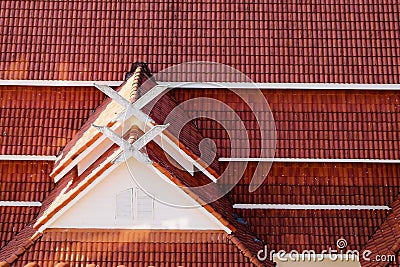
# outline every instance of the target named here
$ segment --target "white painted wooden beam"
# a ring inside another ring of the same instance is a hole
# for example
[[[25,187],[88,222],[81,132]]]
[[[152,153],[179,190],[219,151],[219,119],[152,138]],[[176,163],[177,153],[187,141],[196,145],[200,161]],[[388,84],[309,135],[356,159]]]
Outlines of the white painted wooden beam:
[[[138,109],[142,109],[143,107],[149,103],[163,92],[168,89],[169,86],[167,85],[157,85],[152,88],[146,93],[138,99],[133,103],[133,106]]]
[[[230,88],[245,89],[257,88],[264,89],[302,89],[341,90],[339,89],[348,90],[400,90],[400,84],[350,84],[328,83],[250,83],[242,82],[244,83],[235,82],[231,83],[226,82],[212,83],[220,86],[214,88],[228,87]],[[0,80],[0,86],[4,85],[15,86],[84,86],[91,87],[95,83],[100,85],[119,86],[124,82],[122,81],[84,81],[62,80]],[[168,85],[171,87],[180,87],[185,84],[187,85],[182,88],[210,88],[210,86],[205,83],[181,82],[162,82],[158,81],[158,85]]]
[[[192,164],[205,175],[212,181],[215,183],[218,181],[217,177],[216,177],[209,172],[209,171],[198,162],[191,157],[176,144],[170,138],[163,134],[161,134],[162,141],[164,141],[166,142],[173,147],[188,161]],[[162,147],[162,144],[159,146]]]
[[[314,205],[292,204],[234,204],[232,208],[239,209],[267,209],[290,210],[390,210],[391,208],[387,206],[364,205]]]
[[[100,85],[119,86],[121,85],[123,81],[80,81],[60,80],[0,80],[0,86],[51,86],[64,87],[62,86],[68,87],[72,86],[75,87],[93,87],[94,82],[95,83]]]
[[[302,89],[337,90],[400,90],[400,84],[350,84],[328,83],[261,83],[239,82],[213,82],[207,83],[185,82],[186,81],[178,82],[165,82],[157,81],[158,84],[163,85],[167,85],[172,88],[176,87],[183,88],[194,88],[198,89],[207,88],[223,88],[246,89],[256,89],[254,88],[263,89]]]
[[[141,109],[166,90],[168,89],[168,85],[157,85],[152,88],[146,93],[134,102],[130,108],[126,108],[124,112],[121,113],[116,116],[113,121],[117,121],[120,122],[124,121],[132,116],[134,116],[136,111]]]
[[[128,111],[139,120],[145,122],[154,122],[149,116],[140,110],[133,106],[131,102],[126,99],[116,91],[107,85],[104,85],[94,84],[95,87],[108,96],[118,103]]]
[[[0,201],[0,206],[7,207],[40,207],[43,205],[39,202],[21,201]]]
[[[52,156],[36,155],[0,155],[0,160],[19,161],[54,161],[56,160],[56,156]]]
[[[126,161],[130,157],[134,157],[141,162],[146,163],[153,163],[148,156],[138,151],[160,134],[170,125],[168,124],[166,125],[158,125],[153,127],[139,138],[132,144],[126,141],[125,139],[109,128],[105,126],[100,126],[92,125],[102,133],[108,138],[123,149],[125,151],[114,161],[119,162]]]
[[[219,158],[220,163],[221,162],[287,162],[314,163],[390,163],[394,164],[396,163],[400,163],[400,160],[378,159],[332,159],[310,158]]]

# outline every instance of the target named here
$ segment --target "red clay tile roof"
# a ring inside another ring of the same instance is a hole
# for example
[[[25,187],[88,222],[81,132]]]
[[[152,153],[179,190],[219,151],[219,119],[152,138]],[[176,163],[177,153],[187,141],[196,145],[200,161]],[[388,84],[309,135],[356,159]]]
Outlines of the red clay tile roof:
[[[400,191],[399,170],[397,164],[375,164],[313,163],[282,163],[278,162],[273,164],[272,168],[264,182],[254,193],[248,193],[249,181],[256,164],[250,163],[245,174],[236,187],[228,195],[233,203],[247,204],[298,204],[321,205],[360,205],[393,206]],[[255,232],[258,237],[269,245],[271,249],[278,250],[283,249],[287,251],[294,249],[301,251],[307,249],[318,251],[334,246],[339,238],[346,238],[349,248],[361,250],[370,238],[384,221],[389,212],[384,210],[261,210],[252,210],[236,209],[237,214],[246,220],[251,230]]]
[[[85,266],[90,263],[101,267],[123,265],[127,267],[136,266],[215,266],[253,266],[250,262],[222,231],[169,231],[157,230],[153,231],[141,230],[80,230],[55,229],[45,231],[40,240],[15,262],[14,266],[23,266],[30,262],[36,262],[41,267],[54,267],[57,262],[65,262],[73,266]]]
[[[400,159],[400,138],[399,134],[400,126],[400,94],[396,91],[322,90],[262,90],[273,113],[277,129],[276,158],[323,158],[354,159],[360,158],[373,159]],[[186,88],[171,91],[178,103],[191,99],[202,97],[208,97],[222,101],[230,106],[237,112],[248,131],[251,149],[250,157],[258,157],[261,143],[257,122],[249,109],[238,96],[226,89],[192,89]],[[201,135],[215,140],[219,157],[231,157],[231,145],[227,133],[219,123],[203,118],[214,112],[213,106],[193,106],[188,113],[195,114],[200,111],[205,116],[195,120]],[[229,117],[219,113],[221,122],[225,121],[237,125],[241,122],[229,122]],[[271,148],[270,144],[265,139],[264,148]],[[236,138],[243,138],[243,133]]]
[[[269,210],[237,210],[238,215],[246,220],[249,226],[250,230],[254,232],[258,238],[268,244],[269,248],[278,251],[282,249],[286,251],[295,250],[300,251],[312,249],[319,252],[330,247],[335,249],[337,240],[341,238],[345,238],[348,244],[347,248],[361,250],[370,238],[384,221],[389,212],[381,210],[288,210],[273,209]]]
[[[101,126],[106,126],[110,127],[116,123],[112,121],[116,116],[117,114],[121,113],[124,109],[120,104],[108,97],[107,97],[85,123],[79,131],[68,144],[64,148],[61,155],[57,160],[53,171],[51,174],[52,178],[57,174],[76,157],[94,142],[102,135],[97,129],[92,126],[93,124]],[[124,83],[116,89],[122,96],[133,101],[136,99],[136,93],[140,75],[141,67],[138,67],[134,75],[129,81],[129,83]]]
[[[61,87],[7,86],[0,86],[0,105],[1,109],[0,126],[0,154],[17,155],[57,155],[60,151],[77,132],[96,107],[100,104],[104,97],[103,94],[94,88],[88,87]]]
[[[38,162],[30,161],[0,161],[0,201],[32,201],[39,202],[43,201],[50,191],[54,188],[54,184],[49,175],[54,163],[43,161]],[[41,207],[10,207],[2,206],[0,209],[0,249],[5,245],[30,222],[36,217]]]
[[[53,162],[41,161],[0,161],[0,201],[42,201],[54,187],[54,183],[49,176],[49,174],[53,167]]]
[[[363,251],[368,250],[373,253],[368,257],[373,261],[367,261],[362,258],[361,263],[363,267],[374,266],[387,266],[388,262],[377,262],[374,260],[377,255],[396,255],[396,260],[393,264],[388,266],[399,266],[400,260],[398,256],[398,252],[400,251],[400,227],[399,223],[400,207],[400,195],[392,205],[392,211],[387,217],[384,223],[381,224],[379,228],[363,247]]]
[[[399,194],[400,190],[400,167],[396,164],[338,163],[289,163],[277,162],[273,163],[271,170],[261,186],[255,191],[251,193],[248,192],[248,186],[256,165],[253,161],[249,164],[243,177],[230,193],[231,198],[234,203],[253,203],[264,204],[268,203],[281,204],[337,205],[367,205],[390,206]]]
[[[239,69],[258,82],[386,83],[400,84],[399,66],[400,58],[400,22],[400,7],[396,1],[337,1],[281,2],[271,1],[250,3],[246,2],[208,1],[192,3],[181,1],[168,2],[164,1],[156,2],[149,1],[133,2],[126,1],[112,2],[103,0],[91,1],[1,1],[0,30],[4,33],[1,43],[0,79],[82,80],[122,80],[124,72],[128,70],[131,62],[140,61],[148,62],[153,72],[157,72],[175,64],[190,61],[211,61],[223,63]]]
[[[10,263],[14,262],[17,258],[25,253],[26,249],[33,245],[36,240],[42,235],[38,231],[32,227],[31,223],[22,230],[5,246],[0,250],[0,260],[5,261]]]
[[[194,158],[216,177],[219,177],[219,168],[218,155],[215,155],[216,151],[207,148],[214,148],[210,146],[200,152],[200,143],[204,138],[188,115],[188,113],[181,107],[177,107],[178,104],[174,98],[172,92],[168,90],[168,92],[157,97],[142,108],[142,111],[149,115],[157,124],[171,124],[164,132],[171,140],[178,144],[180,148],[193,158]],[[146,79],[140,86],[137,91],[137,98],[140,99],[140,97],[157,85],[152,79],[147,79],[147,76],[144,75]],[[181,129],[180,127],[183,121],[187,122]],[[209,160],[209,164],[205,163],[202,159]]]
[[[184,187],[197,186],[209,182],[209,178],[199,172],[192,176],[188,173],[173,166],[169,161],[161,148],[152,141],[146,146],[149,157],[154,161],[153,165],[157,168],[201,204],[211,213],[226,226],[232,230],[233,234],[229,236],[230,240],[255,264],[259,264],[255,256],[257,251],[262,248],[262,243],[257,241],[255,236],[243,225],[238,222],[235,218],[231,203],[224,197],[207,205],[208,198],[213,195],[214,192],[201,190],[194,192]],[[41,210],[33,227],[37,229],[49,220],[50,218],[83,190],[108,168],[112,165],[111,160],[121,153],[121,149],[118,146],[114,145],[105,153],[84,172],[78,178],[73,170],[61,179],[55,189],[49,195],[44,202]],[[133,129],[128,135],[136,137],[129,141],[134,141],[138,136],[138,129]],[[9,260],[9,258],[0,258],[3,260]],[[272,262],[267,262],[268,266]],[[10,252],[11,255],[16,252]],[[68,183],[72,180],[74,182]]]
[[[343,158],[400,159],[399,150],[399,94],[395,91],[382,91],[332,90],[328,91],[306,90],[262,90],[273,112],[277,128],[277,150],[276,157],[287,158]],[[255,167],[255,163],[251,163],[240,183],[228,194],[233,203],[252,204],[256,203],[267,204],[378,205],[392,206],[400,191],[398,164],[292,163],[275,163],[261,188],[250,194],[248,188]],[[339,238],[346,238],[350,249],[362,249],[386,218],[389,211],[360,210],[356,211],[336,210],[244,210],[236,209],[237,215],[245,220],[253,232],[273,249],[297,250],[312,249],[321,251],[334,246]],[[227,90],[197,89],[174,89],[174,96],[178,103],[194,98],[206,96],[220,100],[228,104],[238,112],[248,129],[253,157],[259,156],[260,141],[254,116],[249,116],[250,110],[235,95]],[[222,158],[231,156],[229,138],[220,124],[204,118],[196,120],[199,131],[216,142],[218,153]],[[193,107],[188,112],[214,112],[212,107]],[[381,238],[380,244],[386,242],[386,238]],[[392,234],[392,239],[398,235]],[[223,170],[226,163],[221,166]]]
[[[35,219],[38,214],[40,210],[40,207],[8,207],[2,206],[0,209],[0,219],[1,217],[0,226],[0,250],[9,242],[16,237],[18,233],[24,229],[31,221]]]

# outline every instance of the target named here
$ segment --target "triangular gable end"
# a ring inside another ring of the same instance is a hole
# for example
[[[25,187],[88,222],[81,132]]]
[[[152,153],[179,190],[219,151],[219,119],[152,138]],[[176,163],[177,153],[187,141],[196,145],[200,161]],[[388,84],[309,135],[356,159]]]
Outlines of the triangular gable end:
[[[99,229],[162,229],[195,230],[224,230],[230,233],[229,229],[202,207],[184,208],[175,206],[178,202],[187,207],[196,205],[193,199],[177,186],[163,177],[153,166],[138,162],[133,157],[126,162],[117,164],[108,172],[97,178],[95,183],[82,192],[70,203],[48,222],[45,228],[76,228]],[[159,201],[157,197],[171,200],[172,205]]]

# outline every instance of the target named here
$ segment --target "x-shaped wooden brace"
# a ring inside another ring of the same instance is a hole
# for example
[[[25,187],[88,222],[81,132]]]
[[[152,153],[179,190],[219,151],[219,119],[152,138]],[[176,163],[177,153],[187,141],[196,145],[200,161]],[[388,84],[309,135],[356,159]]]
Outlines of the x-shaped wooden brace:
[[[168,86],[160,85],[156,85],[141,97],[133,103],[131,103],[112,88],[106,85],[100,85],[94,84],[94,86],[125,108],[125,112],[118,115],[114,120],[120,122],[133,116],[142,121],[146,122],[146,121],[154,123],[154,122],[147,114],[143,113],[140,109],[141,109],[168,88]]]
[[[153,127],[132,144],[126,141],[123,137],[119,135],[111,129],[105,126],[98,126],[93,124],[94,127],[116,144],[122,148],[125,151],[112,162],[121,162],[126,160],[131,157],[135,157],[139,161],[145,163],[152,163],[148,156],[138,151],[166,129],[170,125],[158,125]],[[112,88],[106,85],[96,85],[94,86],[125,108],[125,112],[118,115],[114,121],[118,121],[120,122],[133,116],[135,116],[139,121],[155,123],[147,114],[146,114],[140,110],[142,108],[169,87],[167,86],[155,86],[135,102],[133,104],[122,96]]]
[[[131,157],[135,157],[139,161],[143,163],[153,163],[148,156],[138,151],[157,136],[162,133],[162,131],[166,129],[169,125],[169,124],[165,125],[158,125],[153,127],[143,135],[139,138],[132,144],[127,141],[121,136],[109,128],[105,126],[100,126],[92,125],[102,133],[108,138],[123,149],[125,151],[117,157],[113,162],[122,162],[126,160]]]

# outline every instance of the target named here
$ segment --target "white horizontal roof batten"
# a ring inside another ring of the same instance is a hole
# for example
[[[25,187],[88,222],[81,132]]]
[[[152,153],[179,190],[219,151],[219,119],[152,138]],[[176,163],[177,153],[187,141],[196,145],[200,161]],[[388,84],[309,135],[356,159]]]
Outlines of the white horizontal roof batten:
[[[240,82],[213,82],[207,83],[185,82],[162,82],[158,81],[157,83],[160,85],[167,85],[172,88],[174,87],[187,88],[224,88],[247,89],[256,89],[254,88],[263,89],[310,89],[333,90],[396,90],[400,90],[400,84],[351,84],[329,83],[262,83]]]
[[[267,209],[290,210],[391,210],[391,208],[387,206],[364,205],[314,205],[292,204],[234,204],[232,208],[239,209]]]
[[[0,206],[13,207],[33,207],[33,206],[37,207],[41,207],[43,205],[39,202],[21,201],[0,201]]]
[[[219,161],[224,162],[280,162],[297,162],[308,163],[306,162],[313,163],[400,163],[400,159],[394,159],[396,160],[388,159],[334,159],[308,158],[219,158]]]
[[[0,160],[22,161],[54,161],[56,160],[56,156],[51,156],[33,155],[0,155]]]
[[[329,83],[269,83],[227,82],[222,82],[214,83],[218,88],[225,87],[241,89],[253,89],[255,86],[260,89],[318,89],[325,90],[329,89],[336,90],[344,89],[367,90],[400,90],[400,84],[351,84]],[[101,85],[116,86],[120,86],[124,81],[85,81],[63,80],[0,80],[0,86],[8,85],[9,86],[85,86],[92,87],[94,83]],[[162,82],[158,81],[158,85],[167,85],[170,87],[180,87],[184,84],[188,84],[187,88],[212,88],[209,83],[179,82]]]
[[[81,81],[59,80],[0,80],[0,86],[60,86],[58,87],[66,86],[93,87],[94,82],[95,83],[100,85],[119,86],[121,85],[123,81]]]

